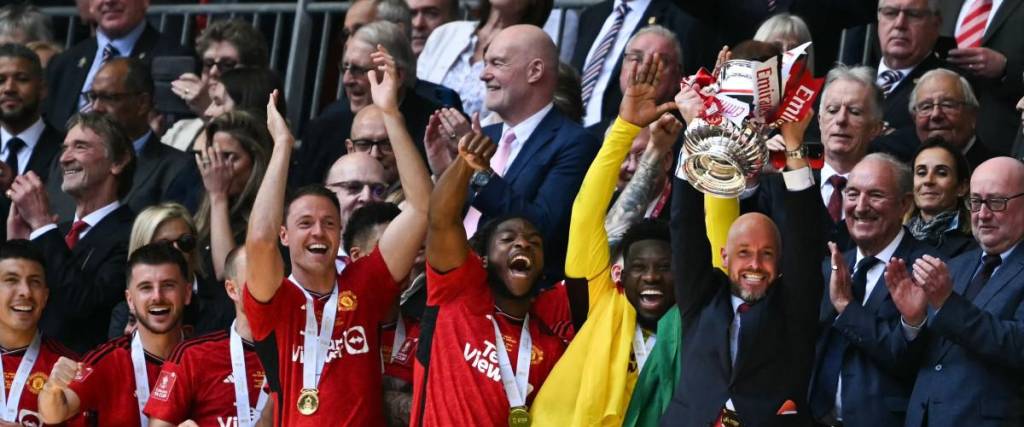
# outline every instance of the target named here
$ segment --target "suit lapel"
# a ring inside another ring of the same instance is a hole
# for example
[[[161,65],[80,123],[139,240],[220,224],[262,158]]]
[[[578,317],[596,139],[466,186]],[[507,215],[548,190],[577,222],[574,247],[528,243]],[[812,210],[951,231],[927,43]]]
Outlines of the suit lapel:
[[[979,307],[985,307],[999,291],[1018,277],[1024,267],[1024,250],[1017,248],[1010,256],[1005,263],[1001,265],[975,298],[975,305]]]
[[[503,176],[504,180],[510,183],[514,182],[519,173],[520,173],[527,163],[531,162],[538,151],[550,141],[556,134],[562,123],[562,118],[554,107],[548,113],[541,121],[528,139],[523,145],[516,157]]]
[[[715,344],[715,350],[718,354],[718,358],[721,362],[720,368],[725,376],[731,378],[734,374],[730,350],[730,344],[729,329],[731,324],[733,313],[731,302],[730,293],[727,286],[722,286],[722,291],[718,292],[715,301],[715,306],[716,312],[714,315],[714,320],[724,319],[725,325],[725,333],[720,335],[720,339]]]
[[[55,129],[48,125],[46,125],[42,134],[34,147],[28,163],[26,169],[37,173],[44,181],[48,179],[50,164],[56,155],[60,148],[62,141],[59,141],[60,137]]]
[[[970,252],[970,262],[967,266],[967,268],[959,269],[953,278],[954,282],[954,292],[963,295],[974,273],[981,261],[982,254],[980,249],[976,249]]]
[[[133,189],[145,188],[145,184],[155,173],[159,169],[158,164],[160,160],[160,141],[156,140],[154,135],[150,134],[146,141],[142,151],[138,156],[132,184]]]
[[[143,32],[132,48],[131,56],[149,63],[151,59],[146,57],[147,53],[152,51],[159,38],[159,32],[148,24],[146,24]]]
[[[1021,4],[1022,0],[1003,0],[1003,1],[992,20],[986,29],[985,33],[982,40],[982,45],[986,45],[993,36],[1006,21],[1016,8]]]

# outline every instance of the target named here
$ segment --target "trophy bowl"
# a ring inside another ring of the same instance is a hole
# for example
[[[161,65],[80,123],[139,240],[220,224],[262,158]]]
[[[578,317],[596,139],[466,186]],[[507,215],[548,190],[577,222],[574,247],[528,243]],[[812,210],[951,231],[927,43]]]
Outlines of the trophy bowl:
[[[701,192],[725,198],[736,198],[746,189],[748,180],[755,179],[768,160],[768,152],[762,133],[750,124],[740,127],[727,120],[718,125],[712,125],[701,119],[696,119],[684,134],[684,148],[686,155],[683,168],[689,182]]]

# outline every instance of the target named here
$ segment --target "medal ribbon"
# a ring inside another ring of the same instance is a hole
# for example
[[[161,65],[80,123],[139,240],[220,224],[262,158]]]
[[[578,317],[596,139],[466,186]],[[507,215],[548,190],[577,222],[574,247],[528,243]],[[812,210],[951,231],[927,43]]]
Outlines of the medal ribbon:
[[[24,386],[38,356],[40,351],[41,341],[41,334],[37,331],[30,345],[21,360],[13,381],[11,387],[9,400],[5,388],[0,382],[0,417],[7,422],[17,422],[17,415],[19,403],[23,392]],[[0,372],[4,372],[2,361],[2,357],[0,357]]]
[[[136,330],[131,343],[131,356],[134,374],[136,389],[136,395],[141,426],[144,427],[148,426],[148,419],[143,412],[143,410],[150,396],[150,386],[148,382],[148,377],[144,351],[139,332]]]
[[[391,362],[393,363],[400,351],[406,339],[406,329],[400,312],[397,317],[393,345],[391,351]]]
[[[323,311],[322,322],[319,326],[319,334],[315,313],[314,301],[310,293],[303,288],[294,277],[290,275],[289,279],[303,294],[306,301],[306,320],[305,324],[302,362],[303,368],[303,389],[309,389],[316,390],[322,373],[325,367],[327,354],[332,340],[335,319],[337,312],[338,290],[337,283],[334,287]]]
[[[644,339],[641,327],[638,324],[635,329],[635,333],[633,341],[633,350],[637,363],[637,372],[641,372],[656,342],[656,335],[652,335],[645,340]]]
[[[496,320],[493,315],[488,316],[494,328],[495,336],[495,345],[499,362],[501,379],[511,408],[525,407],[531,358],[532,341],[528,327],[529,314],[524,319],[519,344],[517,366],[514,375],[503,337]]]
[[[236,331],[236,323],[233,322],[230,332],[230,353],[232,369],[232,375],[234,386],[237,417],[239,427],[251,427],[259,420],[268,397],[266,392],[261,389],[255,410],[255,417],[253,417],[249,403],[248,377],[245,365],[245,360],[242,340],[240,336]]]

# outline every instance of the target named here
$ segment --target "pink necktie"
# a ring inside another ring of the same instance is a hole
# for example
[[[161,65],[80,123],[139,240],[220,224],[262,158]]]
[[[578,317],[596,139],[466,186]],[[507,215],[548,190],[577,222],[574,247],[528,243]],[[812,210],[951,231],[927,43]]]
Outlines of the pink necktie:
[[[959,48],[968,48],[979,47],[983,38],[993,4],[992,0],[975,0],[965,16],[956,35],[957,44]]]
[[[495,174],[499,176],[503,176],[512,150],[512,146],[516,139],[514,132],[510,128],[507,132],[499,144],[497,151],[491,160],[491,167]],[[471,205],[464,219],[464,224],[467,238],[472,237],[477,230],[482,213]]]

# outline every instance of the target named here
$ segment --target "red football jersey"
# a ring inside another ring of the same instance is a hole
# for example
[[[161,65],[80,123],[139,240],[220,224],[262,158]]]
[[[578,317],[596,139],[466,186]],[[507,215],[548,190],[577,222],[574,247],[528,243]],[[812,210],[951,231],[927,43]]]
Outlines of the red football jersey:
[[[38,395],[48,378],[53,366],[61,356],[74,360],[78,360],[77,355],[70,351],[54,340],[44,337],[41,341],[39,354],[26,381],[19,401],[16,422],[26,426],[43,426],[38,413]],[[9,396],[15,376],[24,355],[29,347],[24,347],[8,351],[4,350],[2,356],[4,372],[5,396]],[[83,425],[83,417],[77,416],[65,423],[69,425]]]
[[[420,325],[417,319],[406,317],[401,317],[405,326],[406,336],[402,343],[398,343],[400,349],[393,360],[392,357],[396,327],[394,323],[381,328],[381,355],[384,362],[384,375],[400,379],[411,384],[413,380],[413,367],[419,339]]]
[[[563,279],[553,286],[538,293],[534,300],[531,311],[537,314],[537,319],[541,321],[560,338],[564,341],[568,342],[572,340],[576,332],[572,320],[572,316],[570,308],[567,284]]]
[[[91,413],[99,426],[118,426],[131,427],[140,425],[139,410],[131,354],[131,336],[123,336],[103,344],[85,355],[82,361],[82,369],[69,385],[70,389],[76,393],[81,402],[80,410]],[[163,360],[147,352],[145,356],[147,375],[151,391],[160,371]]]
[[[428,265],[428,282],[427,312],[424,317],[420,342],[430,346],[428,353],[421,350],[417,356],[411,426],[461,426],[468,425],[495,426],[508,424],[509,404],[500,377],[493,324],[486,316],[493,315],[497,320],[514,371],[518,365],[518,347],[522,324],[495,312],[494,301],[487,283],[487,274],[479,257],[471,252],[462,266],[445,274],[439,274]],[[565,345],[543,322],[534,320],[541,318],[531,310],[529,329],[533,345],[526,400],[529,404],[564,351]]]
[[[153,391],[145,409],[146,416],[175,424],[191,419],[200,426],[237,426],[237,410],[235,404],[234,380],[230,355],[230,334],[226,330],[186,341],[179,345],[164,364],[156,387]],[[244,355],[250,408],[256,408],[258,399],[265,380],[265,372],[252,344],[243,340]],[[260,414],[251,411],[254,420]]]
[[[278,413],[284,426],[384,426],[384,421],[381,379],[382,375],[379,332],[383,317],[396,302],[399,290],[378,250],[348,265],[338,277],[339,294],[337,306],[329,308],[337,311],[331,345],[318,387],[319,409],[309,416],[299,414],[297,407],[299,394],[303,387],[302,374],[303,333],[306,319],[304,308],[306,301],[302,291],[286,278],[268,303],[257,302],[246,288],[244,306],[255,340],[267,340],[276,348],[277,366],[265,365],[269,375],[278,377],[281,387]],[[315,315],[319,322],[329,295],[314,296]]]

